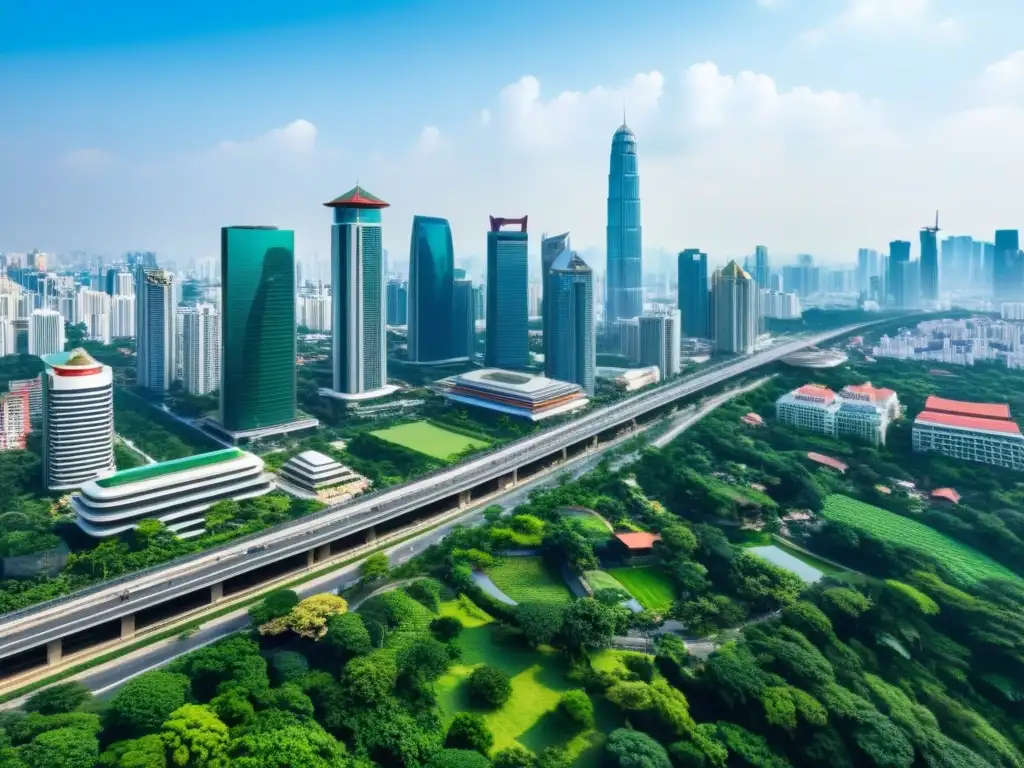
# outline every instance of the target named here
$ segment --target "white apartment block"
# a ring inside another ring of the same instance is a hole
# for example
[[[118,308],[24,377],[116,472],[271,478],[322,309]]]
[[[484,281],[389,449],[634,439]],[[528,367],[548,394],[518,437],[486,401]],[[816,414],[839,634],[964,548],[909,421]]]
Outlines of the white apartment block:
[[[307,296],[298,296],[297,313],[297,325],[304,326],[314,332],[330,333],[332,329],[331,319],[332,315],[332,300],[330,296]]]
[[[788,293],[780,291],[761,289],[759,293],[759,307],[761,316],[765,318],[778,319],[799,319],[802,315],[800,300],[798,294],[792,292]]]
[[[681,369],[681,314],[677,309],[663,314],[649,314],[638,317],[639,328],[640,364],[646,366],[656,366],[659,370],[662,380],[678,375]]]
[[[1017,424],[1009,419],[1009,406],[992,404],[960,403],[932,397],[915,420],[912,432],[912,446],[914,451],[921,452],[933,451],[951,458],[997,466],[1018,471],[1024,469],[1024,438]]]
[[[91,290],[80,286],[76,296],[75,309],[75,323],[86,325],[86,338],[106,344],[110,342],[111,334],[110,309],[110,296],[104,292]]]
[[[221,362],[220,357],[220,315],[213,306],[204,304],[181,312],[181,337],[182,379],[185,389],[192,394],[201,395],[214,391],[219,388]]]
[[[133,294],[117,295],[111,297],[110,322],[110,338],[136,338],[136,300]]]
[[[874,444],[884,444],[888,425],[901,414],[897,395],[893,390],[875,387],[867,383],[862,385],[851,385],[836,393],[826,387],[810,384],[799,388],[780,397],[776,403],[776,417],[782,423],[796,428],[834,436],[853,436]]]
[[[15,354],[17,350],[16,345],[17,334],[14,325],[13,319],[5,317],[0,317],[0,357]]]
[[[63,351],[65,343],[65,329],[63,316],[57,311],[46,309],[35,309],[29,318],[28,331],[28,353],[34,355],[41,356]]]

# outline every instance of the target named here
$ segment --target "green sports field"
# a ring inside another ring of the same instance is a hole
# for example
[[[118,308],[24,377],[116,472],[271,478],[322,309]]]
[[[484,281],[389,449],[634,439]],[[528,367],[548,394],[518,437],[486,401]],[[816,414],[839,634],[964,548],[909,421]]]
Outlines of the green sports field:
[[[446,430],[424,421],[420,421],[371,432],[375,436],[386,441],[438,459],[447,459],[456,455],[469,448],[482,448],[488,445],[487,441],[470,437]]]
[[[608,571],[611,576],[626,588],[645,609],[660,613],[670,608],[675,598],[675,593],[672,585],[665,574],[659,569],[654,567],[634,567],[630,568],[615,568]]]

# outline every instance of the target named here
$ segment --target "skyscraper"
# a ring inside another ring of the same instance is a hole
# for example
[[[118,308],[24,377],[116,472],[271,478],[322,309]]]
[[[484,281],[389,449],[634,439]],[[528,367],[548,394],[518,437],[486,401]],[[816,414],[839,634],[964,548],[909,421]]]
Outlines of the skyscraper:
[[[716,270],[712,278],[713,331],[718,351],[736,354],[751,354],[754,350],[758,328],[757,289],[754,279],[733,260],[722,269]]]
[[[485,363],[486,367],[523,368],[529,364],[528,332],[528,248],[527,217],[508,219],[491,216],[487,241],[487,269]],[[518,230],[502,229],[507,226],[519,226]]]
[[[997,230],[995,234],[994,253],[992,274],[993,296],[996,300],[1011,301],[1018,300],[1021,296],[1024,279],[1021,268],[1022,262],[1019,247],[1019,230]]]
[[[887,277],[887,288],[891,305],[897,308],[907,308],[907,301],[906,288],[904,284],[904,275],[907,268],[902,265],[910,263],[911,242],[907,241],[891,241],[890,245],[889,260],[889,269]]]
[[[662,380],[670,378],[678,374],[681,369],[680,351],[681,347],[681,318],[678,309],[666,313],[641,315],[638,319],[639,361],[642,366],[658,366]]]
[[[938,301],[940,289],[940,266],[937,243],[937,234],[939,230],[937,213],[935,227],[930,226],[922,228],[920,232],[920,243],[921,249],[919,269],[920,289],[920,299],[927,302]]]
[[[697,249],[687,249],[678,254],[678,301],[682,322],[682,335],[693,338],[711,338],[710,320],[707,255]]]
[[[138,265],[136,273],[136,301],[137,385],[158,392],[166,392],[170,387],[175,375],[175,306],[172,274],[165,270],[148,269]]]
[[[296,425],[296,339],[294,273],[294,235],[292,231],[263,226],[223,227],[221,235],[221,357],[219,426],[234,439],[273,434],[316,424]]]
[[[386,324],[394,326],[408,325],[408,282],[391,278],[386,285]]]
[[[453,241],[448,220],[435,217],[415,216],[412,225],[408,298],[408,358],[410,362],[425,363],[442,361],[454,357],[453,351],[454,267]]]
[[[591,269],[577,253],[563,250],[549,266],[545,287],[545,335],[550,331],[550,338],[546,344],[545,375],[550,378],[579,384],[589,395],[594,395],[596,363],[596,331],[594,317],[593,274]]]
[[[43,356],[63,351],[65,343],[65,328],[63,316],[58,311],[47,309],[37,309],[32,311],[28,326],[28,353],[34,355]]]
[[[767,247],[759,244],[755,249],[755,268],[754,279],[759,289],[770,289],[770,269],[768,251]]]
[[[382,243],[382,212],[389,204],[357,186],[324,205],[333,209],[332,241],[333,353],[333,392],[324,392],[343,399],[371,397],[387,394],[395,389],[387,387],[385,282]]]
[[[604,326],[607,334],[614,334],[618,320],[640,316],[643,311],[642,276],[642,232],[637,147],[636,137],[624,122],[613,136],[610,157],[607,228],[607,293]]]
[[[541,242],[541,274],[542,296],[542,348],[546,358],[549,353],[548,344],[549,335],[548,304],[548,298],[546,294],[548,290],[548,276],[551,266],[562,252],[570,250],[570,236],[568,232],[550,237],[543,235]]]
[[[474,289],[471,280],[460,278],[454,281],[453,294],[452,353],[453,358],[471,358],[475,350],[475,330]]]
[[[215,307],[209,304],[201,304],[187,309],[182,313],[182,378],[185,389],[192,394],[201,395],[217,390],[220,382],[220,316]]]

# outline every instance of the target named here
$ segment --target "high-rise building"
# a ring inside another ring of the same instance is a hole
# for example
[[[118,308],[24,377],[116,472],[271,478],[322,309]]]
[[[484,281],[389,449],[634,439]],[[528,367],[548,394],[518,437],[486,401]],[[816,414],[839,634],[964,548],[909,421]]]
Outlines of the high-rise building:
[[[220,383],[220,315],[216,308],[209,304],[201,304],[194,307],[185,308],[181,315],[182,331],[181,355],[183,384],[186,391],[196,395],[203,395],[217,390]]]
[[[737,354],[751,354],[754,350],[758,329],[757,288],[754,279],[733,260],[722,269],[716,270],[712,279],[713,333],[717,348],[721,352]]]
[[[546,345],[545,374],[548,378],[576,383],[589,395],[594,395],[596,363],[596,332],[594,315],[593,274],[591,269],[577,253],[564,251],[549,265],[545,290],[545,335],[550,331],[550,339]]]
[[[486,311],[485,367],[522,368],[529,364],[527,287],[528,283],[528,249],[527,217],[516,219],[497,218],[492,216],[490,220],[491,229],[488,233]],[[506,226],[519,226],[518,230],[502,229]]]
[[[111,328],[110,332],[111,338],[134,338],[136,334],[135,322],[136,318],[136,299],[134,295],[116,295],[111,298],[110,321]]]
[[[321,295],[304,295],[297,298],[297,324],[315,333],[327,333],[331,331],[332,311],[332,297]]]
[[[390,326],[403,326],[408,324],[408,282],[396,279],[387,281],[386,290],[386,324]]]
[[[140,266],[136,268],[136,289],[137,385],[156,392],[167,392],[175,377],[175,304],[173,286],[173,275],[167,270],[150,269]]]
[[[759,289],[770,289],[770,269],[768,251],[767,247],[762,245],[755,246],[755,264],[754,279]]]
[[[454,358],[471,358],[475,351],[475,324],[476,318],[474,308],[474,288],[470,279],[455,279],[453,289],[452,353]]]
[[[233,439],[285,432],[314,425],[296,419],[296,338],[294,276],[294,232],[273,227],[237,226],[223,228],[221,234],[221,365],[219,427]]]
[[[677,280],[678,302],[682,320],[682,336],[694,338],[711,338],[707,254],[697,249],[687,249],[678,254]]]
[[[0,318],[0,357],[15,354],[17,353],[17,336],[14,318]]]
[[[63,316],[58,311],[47,309],[35,309],[29,319],[28,349],[30,354],[40,356],[49,355],[63,350],[65,343],[65,329]]]
[[[643,311],[642,274],[642,231],[637,146],[636,137],[624,122],[613,136],[610,157],[607,227],[607,291],[604,324],[607,333],[615,333],[617,321],[639,316]]]
[[[86,336],[91,340],[98,341],[105,344],[110,342],[110,297],[106,292],[93,290],[83,287],[79,287],[76,297],[75,310],[75,323],[86,325]]]
[[[75,489],[93,478],[115,470],[114,453],[113,380],[111,368],[98,362],[81,348],[65,353],[56,353],[43,358],[45,369],[42,375],[43,393],[43,485],[50,491]]]
[[[29,379],[15,380],[9,380],[8,387],[10,392],[22,392],[26,393],[29,399],[29,414],[31,422],[38,422],[42,417],[42,385],[41,374]]]
[[[30,414],[29,393],[25,391],[13,391],[0,395],[0,451],[21,450],[25,448],[26,442],[26,436],[30,430]]]
[[[992,276],[993,297],[998,300],[1013,301],[1020,299],[1024,288],[1024,260],[1020,255],[1019,230],[1013,230],[996,230],[995,235]]]
[[[419,363],[432,363],[454,358],[452,347],[454,296],[454,251],[451,231],[448,219],[415,215],[413,220],[410,249],[408,300],[408,361]]]
[[[570,250],[570,232],[554,236],[542,235],[541,244],[541,267],[542,307],[541,311],[542,321],[542,348],[546,359],[549,352],[548,344],[549,334],[549,324],[547,308],[548,304],[546,293],[548,289],[548,276],[551,266],[561,253]]]
[[[903,265],[908,264],[910,260],[911,245],[910,241],[891,241],[889,248],[889,267],[887,277],[887,288],[889,295],[889,303],[896,308],[907,308],[907,297],[903,279],[906,269]]]
[[[857,276],[857,290],[865,293],[869,292],[872,277],[879,275],[879,253],[873,249],[863,248],[858,249]]]
[[[332,390],[323,390],[324,394],[345,399],[380,396],[395,391],[387,386],[386,307],[385,282],[382,246],[382,210],[390,205],[358,186],[324,205],[333,209],[332,240],[332,297],[333,381]]]
[[[920,232],[920,243],[921,249],[919,269],[920,289],[920,299],[926,302],[933,302],[938,300],[940,287],[940,265],[937,244],[937,237],[938,227],[936,221],[936,226],[922,228]]]
[[[679,310],[673,310],[666,313],[641,315],[638,319],[639,343],[639,363],[643,366],[658,366],[662,381],[678,374],[681,369],[681,319]]]

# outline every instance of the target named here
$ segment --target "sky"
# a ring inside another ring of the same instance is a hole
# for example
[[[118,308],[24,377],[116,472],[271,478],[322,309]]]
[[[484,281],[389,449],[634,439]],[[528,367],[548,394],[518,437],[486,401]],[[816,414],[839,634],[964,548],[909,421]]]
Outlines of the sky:
[[[624,113],[639,142],[644,248],[672,253],[697,246],[719,261],[765,245],[779,257],[810,252],[823,262],[851,262],[859,246],[885,250],[890,239],[914,240],[939,209],[943,230],[990,240],[996,228],[1024,227],[1019,186],[1024,170],[1024,3],[1016,0],[524,0],[505,4],[455,0],[249,0],[245,3],[181,0],[171,3],[0,1],[0,251],[81,251],[112,256],[128,250],[152,250],[181,262],[218,256],[220,226],[255,223],[294,229],[299,258],[327,258],[331,213],[321,205],[358,183],[391,204],[384,217],[384,243],[395,259],[407,253],[413,214],[443,216],[451,221],[457,258],[485,252],[488,215],[529,217],[533,251],[542,232],[571,231],[574,248],[604,255],[609,148]]]

